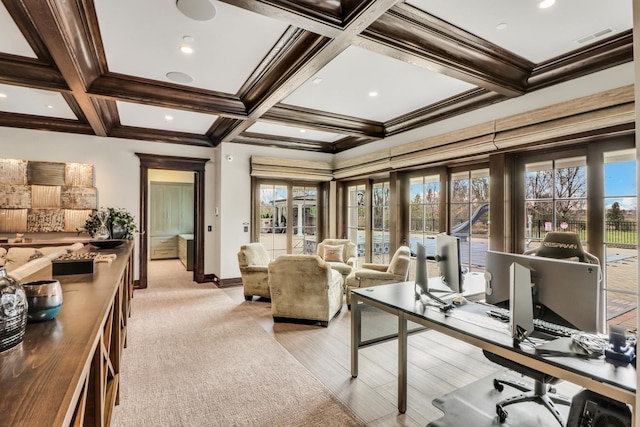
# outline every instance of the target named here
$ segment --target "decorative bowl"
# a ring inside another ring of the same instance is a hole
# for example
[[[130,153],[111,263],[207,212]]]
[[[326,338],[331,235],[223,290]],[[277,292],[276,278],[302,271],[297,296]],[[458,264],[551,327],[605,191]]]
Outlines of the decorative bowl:
[[[115,248],[123,244],[126,240],[124,239],[107,239],[103,240],[93,240],[89,241],[89,243],[101,249],[110,249]]]
[[[56,280],[40,280],[42,281],[28,282],[23,284],[23,286],[28,304],[28,309],[27,322],[32,323],[44,321],[53,319],[61,309],[63,298],[61,284]]]

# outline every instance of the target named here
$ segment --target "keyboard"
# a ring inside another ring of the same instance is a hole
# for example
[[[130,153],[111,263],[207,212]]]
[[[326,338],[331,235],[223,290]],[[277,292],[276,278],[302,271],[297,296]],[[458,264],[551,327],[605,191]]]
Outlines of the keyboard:
[[[579,333],[580,331],[572,328],[538,319],[533,319],[534,328],[538,331],[560,337],[571,337],[575,333]],[[504,322],[508,322],[510,318],[510,311],[503,308],[496,307],[491,309],[486,312],[488,315]]]

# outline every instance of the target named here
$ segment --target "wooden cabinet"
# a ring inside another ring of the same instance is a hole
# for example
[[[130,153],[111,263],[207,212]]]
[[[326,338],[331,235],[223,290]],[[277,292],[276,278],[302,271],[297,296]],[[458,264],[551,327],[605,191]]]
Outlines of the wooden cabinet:
[[[150,259],[157,259],[178,258],[178,234],[193,233],[194,204],[193,183],[169,182],[150,182]]]
[[[193,234],[182,234],[178,236],[178,257],[187,270],[188,271],[193,271],[193,259],[194,245]]]
[[[178,257],[178,241],[177,236],[162,236],[160,237],[151,237],[150,242],[150,249],[151,247],[150,255],[151,259],[169,259]]]

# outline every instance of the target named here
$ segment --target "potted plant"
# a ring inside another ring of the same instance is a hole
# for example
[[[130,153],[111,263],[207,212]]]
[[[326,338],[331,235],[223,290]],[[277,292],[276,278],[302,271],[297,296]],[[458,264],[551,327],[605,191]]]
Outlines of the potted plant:
[[[105,239],[133,239],[134,235],[138,230],[134,217],[126,210],[122,208],[115,208],[110,207],[106,208],[102,208],[88,218],[85,223],[83,229],[78,231],[86,231],[92,238]]]

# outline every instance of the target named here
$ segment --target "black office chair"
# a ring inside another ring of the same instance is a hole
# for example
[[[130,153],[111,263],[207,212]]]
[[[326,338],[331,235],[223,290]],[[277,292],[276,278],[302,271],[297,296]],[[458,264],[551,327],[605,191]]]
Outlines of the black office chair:
[[[505,421],[508,415],[504,407],[513,404],[523,402],[536,402],[547,408],[562,426],[566,425],[562,416],[554,404],[571,406],[571,400],[565,396],[557,395],[554,386],[559,379],[490,352],[483,350],[484,355],[491,361],[515,371],[534,380],[534,385],[533,389],[525,384],[520,382],[503,379],[494,379],[493,383],[495,390],[502,391],[506,384],[524,393],[500,401],[496,405],[496,412],[501,422]],[[584,250],[578,234],[569,232],[549,232],[539,247],[524,252],[524,254],[540,256],[551,258],[565,259],[594,264],[599,264],[598,258]]]

